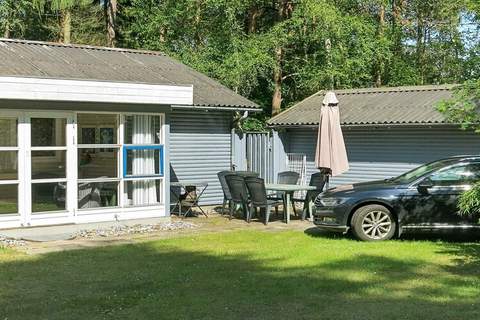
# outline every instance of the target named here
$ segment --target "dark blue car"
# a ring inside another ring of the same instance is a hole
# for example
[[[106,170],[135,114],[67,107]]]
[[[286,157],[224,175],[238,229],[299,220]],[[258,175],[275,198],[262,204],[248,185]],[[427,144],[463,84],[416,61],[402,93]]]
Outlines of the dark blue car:
[[[344,185],[330,189],[320,194],[315,201],[314,224],[320,228],[345,233],[350,230],[359,239],[367,241],[378,241],[385,240],[401,235],[403,231],[410,230],[472,229],[480,227],[478,216],[462,216],[458,214],[458,198],[461,193],[471,188],[474,183],[480,181],[480,156],[459,156],[428,163],[395,178],[350,185]]]

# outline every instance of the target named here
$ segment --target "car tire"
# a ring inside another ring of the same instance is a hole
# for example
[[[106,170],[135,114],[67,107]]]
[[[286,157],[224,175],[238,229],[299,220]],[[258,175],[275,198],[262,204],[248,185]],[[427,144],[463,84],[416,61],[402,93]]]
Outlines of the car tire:
[[[389,209],[384,206],[375,204],[373,205],[368,205],[358,208],[354,213],[351,220],[351,225],[352,231],[356,238],[363,241],[378,241],[389,240],[394,236],[396,229],[396,221]]]

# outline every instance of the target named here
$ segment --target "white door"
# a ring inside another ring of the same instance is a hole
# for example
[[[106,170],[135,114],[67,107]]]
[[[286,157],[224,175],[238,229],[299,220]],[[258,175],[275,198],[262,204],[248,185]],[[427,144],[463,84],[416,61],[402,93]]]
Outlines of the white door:
[[[23,224],[27,226],[56,224],[73,222],[73,218],[75,203],[76,186],[74,182],[76,177],[75,158],[76,151],[74,147],[74,130],[73,113],[45,112],[38,112],[34,113],[25,113],[22,134],[25,157],[23,180],[24,184],[24,194],[23,199],[24,207]]]

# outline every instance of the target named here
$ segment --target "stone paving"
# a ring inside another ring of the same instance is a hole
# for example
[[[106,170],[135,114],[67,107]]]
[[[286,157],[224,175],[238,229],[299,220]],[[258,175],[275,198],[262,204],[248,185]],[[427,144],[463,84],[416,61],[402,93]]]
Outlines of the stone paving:
[[[250,224],[239,218],[229,220],[227,216],[223,216],[210,209],[208,218],[201,216],[182,219],[175,216],[171,217],[171,222],[154,225],[141,225],[133,226],[115,227],[104,229],[96,229],[80,231],[76,236],[66,240],[57,240],[41,242],[27,241],[22,241],[21,245],[11,245],[17,250],[30,254],[39,254],[57,251],[80,249],[110,245],[129,244],[152,240],[172,238],[206,233],[227,232],[238,230],[263,230],[269,232],[278,232],[288,230],[298,230],[302,231],[314,227],[310,221],[301,221],[300,219],[292,217],[291,222],[287,225],[280,218],[272,220],[266,227],[260,220],[252,220]]]

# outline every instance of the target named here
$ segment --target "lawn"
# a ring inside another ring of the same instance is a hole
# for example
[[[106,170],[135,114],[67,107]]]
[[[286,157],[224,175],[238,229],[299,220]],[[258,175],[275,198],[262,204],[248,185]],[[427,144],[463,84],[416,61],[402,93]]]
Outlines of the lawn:
[[[480,242],[446,242],[429,240],[417,241],[409,240],[378,243],[363,243],[341,237],[335,237],[297,231],[237,231],[229,233],[211,234],[125,245],[28,256],[10,250],[0,249],[0,319],[339,319],[480,319]]]

